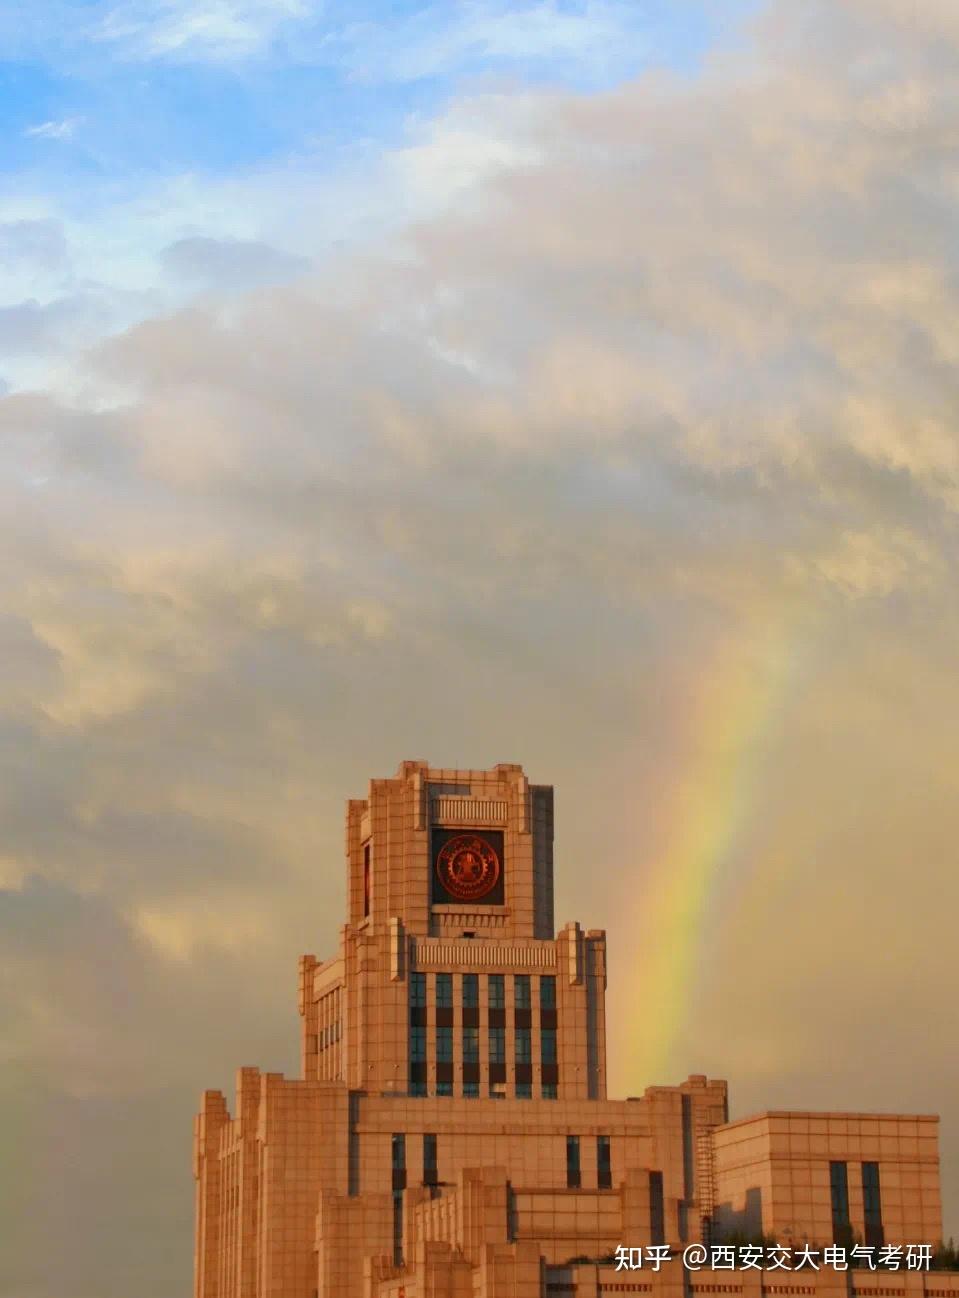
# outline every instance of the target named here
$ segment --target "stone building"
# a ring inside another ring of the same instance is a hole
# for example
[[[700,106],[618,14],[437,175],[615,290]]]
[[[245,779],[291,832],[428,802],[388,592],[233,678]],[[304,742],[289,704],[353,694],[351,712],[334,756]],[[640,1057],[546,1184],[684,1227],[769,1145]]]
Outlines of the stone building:
[[[624,1100],[607,1099],[605,1057],[605,933],[568,923],[556,933],[553,912],[553,793],[507,763],[485,771],[441,769],[407,760],[393,778],[372,780],[366,799],[349,801],[346,818],[347,915],[336,956],[300,959],[301,1079],[240,1068],[232,1117],[221,1092],[207,1091],[195,1124],[195,1298],[527,1298],[633,1293],[811,1294],[838,1284],[844,1294],[959,1298],[959,1277],[875,1272],[866,1288],[841,1273],[734,1272],[712,1287],[671,1261],[655,1273],[618,1270],[608,1261],[618,1246],[675,1245],[734,1236],[825,1243],[848,1237],[875,1244],[937,1242],[942,1234],[935,1116],[775,1112],[729,1123],[726,1082],[698,1076]]]

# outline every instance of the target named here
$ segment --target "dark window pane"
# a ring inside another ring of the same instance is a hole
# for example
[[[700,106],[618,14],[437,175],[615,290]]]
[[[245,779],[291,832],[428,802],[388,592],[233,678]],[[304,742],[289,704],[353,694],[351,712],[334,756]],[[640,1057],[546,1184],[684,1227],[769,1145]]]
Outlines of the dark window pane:
[[[610,1189],[612,1184],[610,1146],[609,1136],[599,1135],[597,1139],[597,1183],[599,1189]]]
[[[851,1245],[849,1207],[847,1163],[833,1160],[830,1164],[830,1182],[834,1244]]]
[[[557,1061],[557,1047],[556,1034],[555,1030],[548,1030],[544,1029],[541,1034],[541,1061],[544,1066],[549,1065],[555,1065]]]
[[[863,1162],[862,1167],[862,1180],[864,1211],[865,1243],[873,1247],[881,1247],[884,1243],[884,1233],[882,1218],[879,1171],[879,1164],[875,1162]]]
[[[367,841],[363,848],[363,869],[364,917],[369,916],[370,912],[371,890],[371,866],[370,845]]]
[[[423,1137],[423,1176],[424,1184],[431,1185],[437,1182],[437,1138],[435,1134],[425,1133]]]
[[[505,1009],[505,983],[503,975],[490,975],[488,982],[488,1001],[490,1009]]]
[[[426,975],[423,973],[413,973],[410,978],[410,1005],[416,1007],[426,1007]]]
[[[566,1141],[567,1163],[567,1188],[580,1188],[580,1155],[579,1138],[575,1136],[568,1136]]]
[[[463,974],[463,1004],[464,1008],[477,1008],[479,1004],[479,979],[477,974]]]
[[[403,1215],[402,1194],[394,1189],[393,1200],[393,1261],[395,1266],[401,1266],[403,1262],[402,1249],[403,1227]],[[404,1189],[405,1185],[399,1189]]]
[[[400,1168],[405,1167],[405,1134],[394,1134],[391,1141],[392,1163],[393,1168]]]
[[[453,1050],[452,1027],[438,1027],[436,1033],[436,1057],[437,1061],[452,1062],[453,1056]]]
[[[541,1009],[546,1010],[555,1010],[556,1006],[556,981],[555,976],[542,976],[540,980],[540,1001]]]
[[[516,975],[514,981],[514,1001],[516,1009],[529,1009],[531,1005],[531,984],[529,975]]]
[[[436,1003],[437,1007],[452,1008],[453,1001],[452,992],[452,975],[447,973],[440,973],[436,975]]]
[[[650,1208],[650,1223],[651,1243],[661,1245],[665,1243],[665,1222],[663,1176],[661,1171],[650,1171],[649,1176]]]

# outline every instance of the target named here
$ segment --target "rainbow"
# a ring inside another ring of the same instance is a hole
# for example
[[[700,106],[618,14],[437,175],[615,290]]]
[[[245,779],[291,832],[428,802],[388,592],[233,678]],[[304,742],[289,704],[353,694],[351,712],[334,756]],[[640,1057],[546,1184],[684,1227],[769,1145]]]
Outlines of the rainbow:
[[[657,813],[655,857],[637,869],[643,883],[625,904],[637,950],[627,982],[635,994],[628,1037],[620,1047],[629,1089],[673,1081],[678,1066],[675,1047],[687,1020],[690,998],[701,972],[697,967],[718,882],[738,892],[758,875],[761,859],[749,860],[748,841],[761,816],[762,761],[770,734],[794,693],[796,678],[807,661],[810,638],[794,617],[777,617],[736,630],[716,643],[687,695],[688,703],[678,720],[683,736],[678,775],[669,771],[670,784]]]

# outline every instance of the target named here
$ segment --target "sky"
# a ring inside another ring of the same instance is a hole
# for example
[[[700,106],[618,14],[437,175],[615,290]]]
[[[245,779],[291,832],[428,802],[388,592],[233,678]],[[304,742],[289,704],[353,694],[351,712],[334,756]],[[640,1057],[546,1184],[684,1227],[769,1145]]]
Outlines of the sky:
[[[408,757],[461,768],[516,762],[556,791],[556,918],[608,929],[610,1094],[705,1073],[729,1079],[732,1114],[784,1107],[940,1113],[947,1234],[959,1234],[959,1123],[954,962],[959,810],[957,527],[959,520],[959,11],[952,0],[334,3],[293,0],[7,0],[0,13],[0,1105],[0,1298],[168,1298],[189,1293],[192,1258],[191,1118],[203,1088],[231,1089],[240,1064],[296,1075],[296,958],[333,952],[343,907],[342,807]]]

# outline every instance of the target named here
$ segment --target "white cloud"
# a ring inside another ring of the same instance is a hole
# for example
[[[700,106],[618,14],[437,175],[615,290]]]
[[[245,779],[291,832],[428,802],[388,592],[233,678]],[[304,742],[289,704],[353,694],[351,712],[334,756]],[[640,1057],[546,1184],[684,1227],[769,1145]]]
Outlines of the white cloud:
[[[175,61],[229,62],[254,56],[265,49],[286,22],[301,20],[314,11],[316,7],[301,0],[127,0],[107,12],[95,34],[98,38],[115,46],[122,56],[136,60],[169,59]]]
[[[540,63],[561,74],[573,72],[580,78],[635,72],[649,52],[645,34],[650,22],[647,6],[613,2],[590,2],[562,6],[552,0],[518,4],[494,0],[474,0],[461,4],[428,4],[392,21],[373,10],[368,18],[359,17],[329,31],[324,43],[330,57],[362,80],[405,82],[452,75],[473,65]]]
[[[82,118],[76,117],[71,117],[57,120],[51,120],[26,128],[23,133],[25,137],[32,138],[58,140],[67,140],[73,137],[77,129],[82,123]]]

